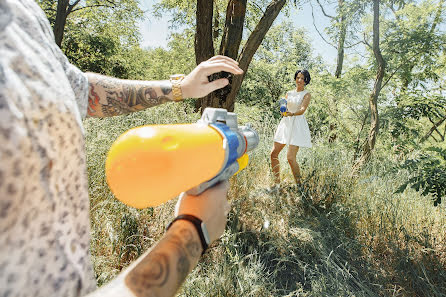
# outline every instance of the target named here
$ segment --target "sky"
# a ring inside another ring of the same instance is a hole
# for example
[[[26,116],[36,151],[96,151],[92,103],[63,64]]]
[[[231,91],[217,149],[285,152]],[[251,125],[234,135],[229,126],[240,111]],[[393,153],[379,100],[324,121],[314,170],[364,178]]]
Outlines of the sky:
[[[153,11],[152,6],[161,0],[141,0],[142,9],[147,10],[145,20],[139,24],[140,32],[142,37],[141,46],[144,47],[166,47],[168,42],[169,28],[168,30],[170,15],[164,15],[162,19],[154,18],[152,11]],[[309,4],[305,4],[299,9],[293,8],[290,15],[293,20],[296,27],[301,27],[306,28],[314,50],[317,56],[319,54],[328,65],[336,65],[336,51],[332,46],[327,44],[319,35],[315,29],[313,23],[313,18],[311,12],[311,7]],[[315,21],[319,31],[323,33],[323,28],[329,24],[329,20],[324,16],[318,7],[314,7]],[[283,19],[283,13],[281,13],[275,24]],[[331,11],[329,7],[327,11]]]

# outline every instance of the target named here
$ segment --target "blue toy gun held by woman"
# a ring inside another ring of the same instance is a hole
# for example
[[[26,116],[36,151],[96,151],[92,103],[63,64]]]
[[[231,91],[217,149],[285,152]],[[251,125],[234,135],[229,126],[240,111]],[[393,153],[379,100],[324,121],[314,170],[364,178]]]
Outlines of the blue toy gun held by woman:
[[[280,109],[280,110],[281,115],[285,115],[284,114],[287,110],[287,101],[286,99],[282,97],[279,101]]]

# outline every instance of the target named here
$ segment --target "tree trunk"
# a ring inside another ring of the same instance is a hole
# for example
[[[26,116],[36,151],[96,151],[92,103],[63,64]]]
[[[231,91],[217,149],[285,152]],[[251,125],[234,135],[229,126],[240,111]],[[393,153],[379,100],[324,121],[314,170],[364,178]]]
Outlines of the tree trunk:
[[[344,4],[344,0],[338,0],[339,14],[339,18],[340,28],[338,41],[337,48],[337,65],[335,73],[335,78],[340,78],[342,73],[343,64],[344,56],[344,47],[347,29],[347,27],[345,19]]]
[[[231,91],[227,97],[225,103],[224,107],[229,111],[233,111],[236,97],[240,88],[247,71],[250,63],[254,55],[268,31],[276,18],[285,4],[287,0],[273,0],[268,6],[264,14],[254,30],[249,37],[238,59],[239,64],[240,68],[244,70],[244,73],[241,75],[235,76],[232,82],[232,86]]]
[[[247,0],[230,0],[227,7],[225,24],[221,43],[219,53],[221,55],[227,56],[237,60],[238,53],[243,33],[243,26],[246,13],[246,6]],[[226,77],[230,80],[230,85],[214,92],[201,100],[201,108],[202,112],[207,106],[218,107],[222,107],[228,95],[231,91],[232,77],[229,73],[222,72],[212,76],[212,79],[216,79]]]
[[[335,78],[341,78],[343,66],[344,54],[344,48],[347,31],[347,26],[345,18],[344,0],[338,0],[338,10],[337,23],[340,25],[338,41],[337,42],[337,64],[335,74]],[[329,129],[330,132],[328,142],[333,143],[337,139],[337,135],[336,131],[337,127],[337,122],[329,124]],[[337,115],[338,113],[337,103],[335,99],[335,111]]]
[[[236,60],[237,58],[243,32],[243,28],[246,12],[246,8],[247,0],[230,0],[228,4],[224,29],[221,43],[219,53],[226,56],[230,57]]]
[[[197,65],[206,60],[210,58],[214,55],[213,38],[212,40],[213,32],[212,22],[213,20],[213,0],[197,0],[196,21],[195,48],[196,61]]]
[[[230,0],[227,8],[226,21],[222,41],[220,48],[220,54],[225,55],[237,60],[240,68],[244,70],[244,74],[233,77],[225,72],[214,76],[214,78],[223,77],[228,77],[231,83],[230,85],[209,95],[201,100],[201,108],[202,112],[206,107],[214,107],[225,108],[229,111],[233,112],[236,95],[237,95],[252,58],[275,19],[285,4],[287,0],[272,0],[268,6],[264,14],[254,30],[249,37],[240,55],[238,53],[242,37],[244,20],[246,13],[246,6],[247,0]],[[196,39],[206,38],[202,34],[210,34],[204,32],[198,33],[198,26],[197,31]],[[206,45],[195,43],[196,48],[196,52],[202,50],[197,48]],[[197,6],[197,26],[199,16],[198,11],[198,4]],[[197,4],[201,2],[205,2],[205,0],[197,0]],[[203,13],[209,14],[209,10]]]
[[[373,150],[375,146],[377,136],[379,129],[379,122],[377,101],[379,94],[381,90],[382,82],[385,72],[385,62],[383,58],[380,50],[379,39],[379,0],[373,0],[373,9],[374,13],[373,26],[373,50],[375,58],[377,62],[377,73],[374,85],[374,88],[369,98],[369,105],[371,113],[371,121],[369,133],[368,138],[364,146],[362,155],[360,159],[355,163],[353,172],[355,173],[360,170],[363,165],[369,161]]]
[[[213,19],[213,0],[197,0],[196,21],[196,31],[194,44],[195,50],[196,63],[197,65],[206,60],[214,56],[213,35],[212,21]],[[212,102],[212,93],[196,101],[195,108],[197,112],[204,102],[211,103]]]
[[[55,21],[53,28],[53,32],[55,37],[55,41],[58,46],[61,47],[62,41],[63,39],[66,22],[68,15],[72,12],[74,7],[80,2],[80,0],[76,0],[73,4],[69,4],[69,0],[58,0],[57,7],[57,9]]]
[[[340,36],[338,41],[337,60],[337,65],[335,73],[335,77],[338,78],[340,78],[342,73],[344,56],[344,44],[346,36],[346,27],[345,25],[341,25],[341,27]]]
[[[60,48],[62,43],[66,21],[68,15],[67,13],[67,9],[69,5],[69,0],[58,0],[56,16],[54,25],[53,30],[54,35],[56,44],[57,44]]]

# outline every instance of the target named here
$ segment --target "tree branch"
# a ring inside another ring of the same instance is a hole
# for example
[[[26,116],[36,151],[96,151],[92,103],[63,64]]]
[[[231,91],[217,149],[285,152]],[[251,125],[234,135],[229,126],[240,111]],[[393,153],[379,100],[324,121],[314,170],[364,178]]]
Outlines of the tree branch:
[[[57,10],[53,8],[49,7],[43,9],[45,12],[50,11],[56,12]]]
[[[442,8],[444,1],[445,0],[441,0],[433,22],[430,31],[431,35],[433,33],[437,25],[440,21],[440,19],[442,12]]]
[[[365,45],[367,45],[370,49],[374,49],[373,48],[367,41],[366,37],[366,33],[365,32],[363,33],[364,39],[363,41]]]
[[[358,44],[365,43],[362,41],[357,41],[359,42],[346,46],[343,47],[346,48],[352,48],[358,45]]]
[[[234,106],[235,98],[241,86],[244,77],[246,73],[250,63],[254,55],[272,24],[277,17],[284,5],[286,4],[287,0],[271,0],[270,4],[266,8],[265,12],[252,32],[248,38],[238,58],[239,67],[245,71],[243,75],[233,77],[231,91],[227,97],[226,96],[226,101],[223,107],[230,111],[234,111]]]
[[[316,31],[324,42],[326,42],[329,46],[330,44],[333,48],[337,49],[337,47],[326,40],[320,32],[317,27],[315,23],[315,20],[313,7],[310,1],[310,5],[312,9],[312,13],[313,25]]]
[[[443,136],[439,130],[438,131],[438,126],[442,124],[441,123],[438,125],[429,117],[428,117],[430,122],[434,125],[433,127],[435,132],[437,132],[437,133],[440,137],[444,137]],[[444,118],[441,120],[444,121]]]
[[[326,13],[323,7],[319,1],[320,0],[316,0],[316,1],[319,5],[321,9],[323,14],[327,17],[334,19],[336,19],[336,17],[331,16]],[[311,3],[310,4],[311,6]]]
[[[446,126],[445,124],[444,129],[442,140],[444,141],[446,136]]]
[[[116,7],[114,5],[112,6],[105,4],[94,4],[96,5],[91,5],[77,8],[72,10],[71,12],[73,12],[88,8],[101,7],[105,7],[112,8]]]
[[[274,21],[279,13],[286,2],[285,0],[273,0],[268,6],[264,14],[251,34],[248,39],[240,54],[238,59],[240,64],[240,68],[244,69],[246,71],[251,61],[254,54],[260,45],[263,39]]]
[[[409,57],[408,62],[405,62],[406,63],[402,63],[397,67],[396,68],[387,79],[383,84],[382,87],[383,89],[384,87],[396,73],[397,71],[401,69],[402,66],[407,65],[407,63],[410,62],[412,62],[411,60],[418,56],[421,53],[415,53],[413,56]]]
[[[74,7],[80,2],[80,0],[76,0],[73,4],[69,4],[69,1],[68,4],[68,8],[66,14],[67,16],[72,12]]]
[[[213,1],[203,0],[197,1],[196,18],[196,32],[194,41],[195,55],[197,65],[206,60],[210,58],[214,55],[214,49],[212,35],[213,29],[212,24],[213,16],[214,18],[213,12],[214,6]]]
[[[250,5],[251,5],[257,9],[257,10],[261,12],[262,15],[265,13],[261,7],[255,2],[251,2],[253,3],[250,2]]]

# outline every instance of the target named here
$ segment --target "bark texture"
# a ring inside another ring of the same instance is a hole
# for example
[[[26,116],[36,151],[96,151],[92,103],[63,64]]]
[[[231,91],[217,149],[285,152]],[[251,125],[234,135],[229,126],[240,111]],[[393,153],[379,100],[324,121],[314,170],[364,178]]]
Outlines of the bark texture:
[[[373,90],[369,98],[369,105],[371,117],[370,127],[367,139],[363,148],[362,156],[357,161],[354,166],[354,173],[358,172],[362,166],[370,160],[373,150],[374,150],[377,137],[379,130],[379,118],[377,100],[380,93],[385,72],[385,62],[381,53],[379,41],[379,10],[380,0],[373,0],[373,10],[374,14],[373,23],[373,43],[372,47],[377,64],[377,72]]]
[[[53,31],[55,39],[56,44],[60,47],[61,47],[62,41],[63,39],[66,22],[68,15],[72,12],[74,7],[81,1],[79,0],[75,1],[72,5],[71,3],[70,5],[69,0],[58,0],[57,7],[55,22],[53,27]]]
[[[286,0],[272,0],[266,9],[262,17],[254,30],[249,37],[240,53],[240,46],[243,33],[243,29],[246,13],[247,0],[230,0],[227,7],[225,25],[223,32],[222,40],[219,51],[219,54],[231,57],[239,62],[240,68],[244,70],[244,74],[233,77],[229,74],[224,72],[215,75],[210,79],[215,79],[223,77],[229,77],[230,85],[220,90],[216,91],[199,101],[201,105],[200,107],[202,112],[206,107],[212,107],[225,108],[229,111],[233,111],[236,97],[238,93],[250,63],[254,55],[272,24],[286,3]],[[210,53],[210,47],[207,43],[212,43],[212,30],[198,30],[198,24],[203,24],[207,21],[206,26],[211,26],[212,22],[212,10],[210,5],[203,2],[214,2],[207,0],[197,0],[197,30],[195,47],[195,51],[204,57],[204,53]],[[203,9],[198,9],[201,4]],[[212,56],[214,50],[212,46]],[[200,59],[197,58],[197,64]]]

